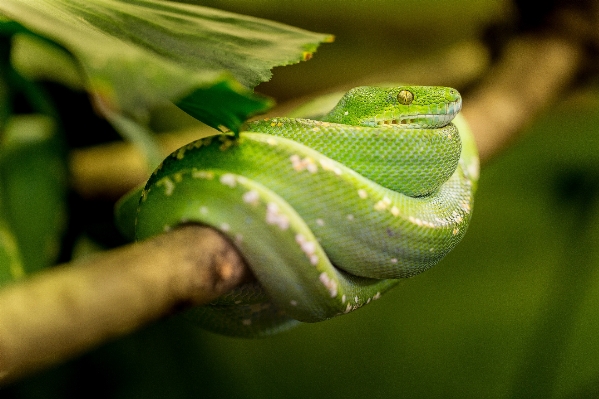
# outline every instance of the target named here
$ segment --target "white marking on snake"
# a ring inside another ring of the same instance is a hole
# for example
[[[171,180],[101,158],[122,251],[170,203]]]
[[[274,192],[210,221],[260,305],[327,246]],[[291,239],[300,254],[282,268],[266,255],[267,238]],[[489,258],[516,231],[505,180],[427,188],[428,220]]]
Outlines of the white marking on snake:
[[[289,220],[287,216],[281,213],[277,204],[272,202],[267,204],[266,217],[266,223],[269,224],[278,226],[282,230],[287,230],[289,227]]]
[[[208,208],[205,206],[201,206],[199,210],[202,215],[204,215],[208,214]]]
[[[319,279],[324,286],[328,289],[331,297],[335,297],[337,294],[337,282],[333,279],[330,278],[326,273],[327,272],[323,272],[319,275]]]
[[[228,174],[223,174],[220,178],[220,182],[225,185],[229,186],[229,187],[233,188],[235,187],[237,182],[236,181],[235,177],[233,174],[227,173]]]
[[[346,296],[344,293],[341,299],[342,301],[342,303],[344,303],[346,302]]]
[[[322,227],[323,225],[324,227],[325,222],[324,224],[324,220],[319,218],[320,219],[316,219],[316,223],[317,225]]]
[[[254,206],[258,205],[260,197],[258,192],[254,190],[250,190],[250,191],[245,192],[242,197],[242,198],[244,202]]]
[[[348,214],[346,217],[348,221],[353,221],[354,219],[354,215],[352,214]]]
[[[317,265],[318,261],[318,256],[315,254],[316,250],[316,245],[313,241],[309,241],[301,234],[297,234],[295,237],[296,242],[297,242],[301,249],[308,258],[312,265]]]
[[[423,225],[423,221],[420,219],[416,218],[412,216],[409,216],[408,219],[411,222],[419,226],[421,226]]]
[[[359,189],[358,192],[358,196],[362,199],[366,199],[368,197],[368,193],[364,190],[363,189]]]
[[[471,212],[470,211],[470,204],[467,202],[463,202],[465,203],[461,204],[461,208],[467,213]]]
[[[311,173],[315,173],[319,170],[313,159],[309,157],[302,159],[296,154],[289,157],[292,164],[293,169],[298,172],[305,170]]]
[[[301,171],[301,158],[296,154],[292,154],[289,159],[291,162],[293,169],[297,171]]]
[[[373,300],[377,300],[381,297],[381,293],[379,292],[378,292],[373,296]]]
[[[227,223],[222,223],[220,227],[220,230],[224,232],[228,232],[230,229],[230,225]]]
[[[327,171],[331,171],[337,175],[341,175],[342,174],[342,170],[338,167],[335,165],[333,161],[327,158],[321,158],[320,161],[319,161],[323,169]]]
[[[313,174],[317,172],[318,171],[318,167],[317,166],[311,158],[307,158],[303,161],[306,162],[306,170],[311,173]]]
[[[161,179],[155,184],[158,186],[163,186],[165,190],[164,193],[167,196],[171,196],[174,190],[175,186],[175,185],[171,179],[167,177],[165,177]]]
[[[307,255],[311,255],[314,253],[315,249],[315,245],[313,242],[307,241],[301,245],[302,249]]]
[[[272,306],[271,305],[270,303],[255,303],[257,304],[253,304],[249,305],[249,306],[251,313],[258,313],[262,311],[263,310],[268,309]]]
[[[383,199],[379,201],[374,205],[374,209],[378,211],[382,211],[387,209],[391,204],[391,200],[387,197],[384,197]]]
[[[211,180],[214,178],[214,173],[211,171],[200,170],[194,169],[191,174],[193,178]]]
[[[391,261],[391,263],[396,264],[398,261],[398,259],[396,258],[392,258]]]
[[[398,208],[395,206],[393,206],[390,211],[391,211],[391,214],[396,217],[399,216],[400,212]]]
[[[291,306],[297,306],[298,302],[295,300],[291,300],[290,303]]]

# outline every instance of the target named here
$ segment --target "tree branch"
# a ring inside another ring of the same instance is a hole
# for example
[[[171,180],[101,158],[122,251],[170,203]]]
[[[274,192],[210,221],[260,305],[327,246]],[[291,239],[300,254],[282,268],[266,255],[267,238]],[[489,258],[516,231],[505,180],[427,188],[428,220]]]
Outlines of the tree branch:
[[[129,333],[152,320],[162,317],[181,307],[206,304],[250,278],[250,272],[232,245],[211,228],[189,225],[142,242],[130,245],[69,265],[60,266],[40,273],[25,281],[0,289],[0,384],[10,381],[32,371],[60,362],[113,338]]]
[[[593,56],[599,48],[599,1],[593,0],[589,2],[568,3],[564,1],[543,19],[543,24],[532,33],[516,37],[506,46],[499,61],[486,73],[485,78],[464,100],[463,114],[470,125],[477,143],[481,160],[483,164],[499,153],[508,145],[514,142],[530,123],[544,110],[559,99],[563,99],[569,96],[577,78],[590,68],[593,74],[597,75],[597,66]],[[533,13],[538,14],[534,8]]]
[[[529,36],[515,40],[508,46],[502,59],[487,75],[486,80],[464,99],[463,115],[468,122],[474,134],[482,163],[486,162],[499,153],[508,145],[513,142],[536,117],[543,110],[559,98],[569,94],[569,88],[580,69],[584,56],[584,49],[580,46],[557,37],[549,36]]]

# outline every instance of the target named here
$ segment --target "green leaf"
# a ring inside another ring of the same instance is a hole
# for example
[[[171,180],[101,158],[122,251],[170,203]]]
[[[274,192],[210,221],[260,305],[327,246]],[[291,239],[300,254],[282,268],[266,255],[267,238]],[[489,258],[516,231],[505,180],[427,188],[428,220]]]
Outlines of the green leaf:
[[[0,138],[0,228],[4,227],[0,251],[10,258],[13,265],[16,264],[16,250],[12,250],[11,237],[15,243],[14,247],[18,247],[25,271],[29,273],[54,264],[56,261],[66,220],[66,193],[67,189],[66,172],[66,161],[61,141],[57,131],[55,121],[49,116],[38,114],[11,116]]]
[[[58,47],[52,43],[30,34],[17,33],[12,36],[10,61],[13,68],[22,76],[31,81],[41,80],[57,82],[74,90],[81,90],[85,86],[77,64],[71,55],[62,48]]]
[[[73,54],[85,76],[86,85],[100,109],[110,109],[127,114],[135,120],[144,121],[151,109],[167,100],[180,104],[185,111],[213,127],[224,126],[235,131],[246,118],[271,106],[270,100],[254,94],[250,88],[271,78],[271,68],[308,59],[320,42],[331,41],[331,36],[309,32],[277,23],[193,5],[152,0],[117,1],[113,0],[1,0],[0,12],[20,25],[5,23],[4,30],[25,30],[55,42]],[[229,98],[234,99],[223,107],[221,103]],[[220,100],[211,102],[214,95]]]
[[[0,220],[0,286],[19,279],[25,276],[25,272],[21,258],[17,242],[13,234],[2,220]]]
[[[239,126],[247,119],[248,115],[254,114],[257,110],[252,99],[240,93],[238,86],[235,82],[227,81],[223,81],[218,83],[207,89],[202,89],[196,90],[187,96],[177,102],[177,106],[189,114],[194,116],[208,125],[223,131],[225,127],[237,132],[235,127]],[[273,103],[269,100],[264,103],[265,107],[257,111],[263,111],[269,108]]]

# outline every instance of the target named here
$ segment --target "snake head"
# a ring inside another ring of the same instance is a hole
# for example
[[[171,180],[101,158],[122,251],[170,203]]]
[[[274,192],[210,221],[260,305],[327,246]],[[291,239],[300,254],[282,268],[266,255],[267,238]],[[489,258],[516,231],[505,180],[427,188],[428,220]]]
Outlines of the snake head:
[[[459,92],[453,88],[437,86],[413,86],[383,87],[362,86],[353,89],[346,93],[332,111],[323,118],[324,121],[349,125],[372,126],[386,126],[404,128],[436,128],[448,125],[461,109],[462,101]]]

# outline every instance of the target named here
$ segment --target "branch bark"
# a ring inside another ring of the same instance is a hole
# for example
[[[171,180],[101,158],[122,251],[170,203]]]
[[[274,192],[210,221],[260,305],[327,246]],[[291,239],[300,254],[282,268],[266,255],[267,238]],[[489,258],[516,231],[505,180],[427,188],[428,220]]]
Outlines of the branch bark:
[[[116,249],[74,264],[60,266],[34,276],[29,280],[7,287],[0,291],[0,385],[33,371],[67,359],[115,337],[126,334],[181,307],[206,304],[250,278],[250,272],[232,245],[218,233],[207,227],[189,225],[145,241]]]

